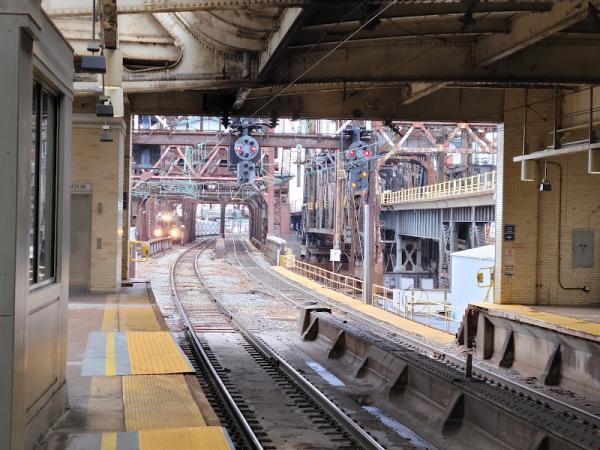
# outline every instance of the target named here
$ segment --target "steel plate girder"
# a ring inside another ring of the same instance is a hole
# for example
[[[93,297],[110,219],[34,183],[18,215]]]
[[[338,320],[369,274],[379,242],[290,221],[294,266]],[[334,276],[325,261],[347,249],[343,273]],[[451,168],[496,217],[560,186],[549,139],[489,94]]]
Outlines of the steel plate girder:
[[[119,14],[126,14],[152,12],[168,12],[202,10],[237,10],[252,7],[258,8],[265,7],[279,7],[302,6],[311,2],[308,0],[255,0],[251,1],[245,0],[154,0],[150,1],[144,0],[118,0],[117,8]],[[44,9],[49,16],[71,16],[92,15],[92,2],[87,0],[43,0],[42,4]]]
[[[507,34],[496,34],[482,37],[475,46],[474,55],[475,65],[482,66],[493,63],[510,55],[543,39],[583,20],[589,15],[592,8],[597,7],[600,1],[562,0],[555,2],[551,10],[543,13],[522,15],[516,18],[511,24],[511,32]]]
[[[600,67],[597,63],[600,40],[594,37],[558,37],[545,40],[513,54],[496,63],[483,66],[475,66],[472,62],[475,58],[473,42],[465,40],[456,40],[441,44],[423,40],[400,41],[387,43],[349,43],[335,51],[322,62],[316,66],[303,78],[303,82],[331,82],[337,80],[416,82],[487,82],[508,84],[513,83],[571,83],[576,84],[600,81]],[[289,51],[278,63],[279,69],[274,72],[273,78],[283,84],[295,79],[325,55],[328,49],[308,52]]]

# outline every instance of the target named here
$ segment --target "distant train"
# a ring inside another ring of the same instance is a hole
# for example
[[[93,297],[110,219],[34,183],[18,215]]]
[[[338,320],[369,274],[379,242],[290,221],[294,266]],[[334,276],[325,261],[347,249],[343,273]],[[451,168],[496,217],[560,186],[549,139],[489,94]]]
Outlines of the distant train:
[[[176,214],[167,212],[163,212],[158,214],[154,231],[154,238],[170,237],[173,242],[181,241],[181,239],[184,233],[185,225],[180,223],[180,217]]]
[[[220,230],[220,223],[217,221],[206,220],[197,220],[196,225],[196,236],[200,236],[213,235],[219,234]]]

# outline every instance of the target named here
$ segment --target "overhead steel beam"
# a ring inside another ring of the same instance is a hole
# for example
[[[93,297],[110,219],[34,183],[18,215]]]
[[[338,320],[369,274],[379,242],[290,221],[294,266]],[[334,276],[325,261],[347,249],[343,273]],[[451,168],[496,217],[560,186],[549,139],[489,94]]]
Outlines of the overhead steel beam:
[[[472,59],[472,45],[468,40],[460,39],[448,40],[444,45],[427,41],[398,42],[385,44],[351,43],[335,51],[310,71],[310,77],[303,78],[303,82],[347,82],[351,80],[369,81],[440,82],[543,83],[570,83],[575,84],[598,83],[600,79],[600,64],[596,64],[600,41],[597,37],[572,37],[567,36],[547,39],[532,46],[510,55],[492,65],[474,67],[469,63]],[[271,77],[283,85],[297,78],[312,64],[317,62],[328,51],[327,47],[318,51],[306,52],[290,52],[277,63],[281,70],[275,70]]]
[[[303,6],[311,2],[308,0],[258,0],[250,2],[247,0],[154,0],[150,1],[146,0],[118,0],[118,14],[169,12],[200,10],[212,11],[215,10],[238,10],[250,7],[286,7]],[[42,5],[44,9],[49,16],[79,16],[92,14],[92,2],[87,0],[43,0]]]
[[[261,74],[269,62],[276,53],[281,50],[282,45],[288,35],[289,32],[297,22],[304,9],[300,7],[286,8],[279,19],[279,28],[271,34],[264,49],[259,56],[259,66],[258,73]]]
[[[511,23],[511,32],[507,34],[495,34],[481,38],[475,46],[474,57],[475,66],[483,66],[491,64],[509,56],[579,22],[587,17],[593,4],[597,6],[600,2],[596,1],[568,0],[562,0],[553,3],[551,11],[541,13],[520,15]]]
[[[499,122],[503,121],[504,89],[471,89],[443,88],[432,94],[407,105],[403,105],[400,100],[406,96],[406,88],[400,87],[373,90],[348,91],[345,96],[343,91],[331,91],[325,92],[311,91],[291,96],[282,96],[274,100],[263,112],[265,116],[276,113],[279,117],[304,118],[375,119],[390,119],[416,121],[434,121]],[[229,102],[233,103],[235,97],[233,93],[228,97],[223,94],[191,91],[180,92],[159,92],[133,93],[129,95],[132,113],[136,114],[201,115],[218,115],[226,109],[225,105]],[[239,115],[250,115],[265,101],[248,98]]]
[[[149,131],[132,132],[132,144],[155,145],[195,145],[199,143],[205,142],[209,139],[214,139],[216,133],[213,131],[185,131],[177,130],[176,132],[170,131],[148,130]],[[301,144],[303,148],[315,148],[338,149],[340,144],[339,136],[328,137],[321,135],[298,135],[279,133],[273,133],[266,136],[257,136],[261,140],[261,145],[271,147],[282,147],[284,148]],[[210,147],[211,143],[207,141],[206,145]]]

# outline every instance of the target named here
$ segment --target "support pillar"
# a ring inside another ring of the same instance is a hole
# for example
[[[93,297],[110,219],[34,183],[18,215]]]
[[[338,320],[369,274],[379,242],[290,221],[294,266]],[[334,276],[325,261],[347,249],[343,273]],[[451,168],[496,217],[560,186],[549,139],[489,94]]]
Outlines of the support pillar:
[[[221,200],[220,205],[220,231],[219,233],[221,238],[225,238],[225,215],[227,203]]]

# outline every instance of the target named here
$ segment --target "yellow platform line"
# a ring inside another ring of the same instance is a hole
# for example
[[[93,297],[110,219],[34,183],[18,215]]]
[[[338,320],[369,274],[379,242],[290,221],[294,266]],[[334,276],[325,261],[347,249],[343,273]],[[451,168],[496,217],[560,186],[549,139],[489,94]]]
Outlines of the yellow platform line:
[[[131,374],[154,374],[177,373],[184,373],[193,372],[193,369],[170,333],[166,332],[131,332],[127,334],[127,346],[130,360]]]
[[[143,430],[139,432],[140,450],[228,450],[232,449],[229,439],[225,435],[221,427],[211,426],[204,427],[154,430]]]
[[[484,310],[490,311],[492,313],[500,313],[507,318],[548,328],[548,323],[563,329],[587,334],[596,337],[600,336],[600,324],[554,313],[547,312],[524,305],[481,303],[470,304]]]
[[[115,333],[111,332],[106,333],[105,364],[105,376],[114,376],[116,373],[116,367],[115,344]]]
[[[404,318],[370,305],[365,304],[358,300],[323,286],[309,279],[284,268],[279,266],[274,266],[270,268],[280,274],[324,296],[341,303],[361,313],[410,333],[416,334],[444,345],[452,343],[455,339],[453,335]]]
[[[116,432],[104,432],[102,435],[101,445],[100,450],[117,450],[117,436]]]
[[[126,431],[131,431],[160,428],[199,427],[207,426],[196,403],[192,396],[184,376],[180,375],[139,375],[122,377],[125,420]],[[180,448],[176,446],[170,448]]]

